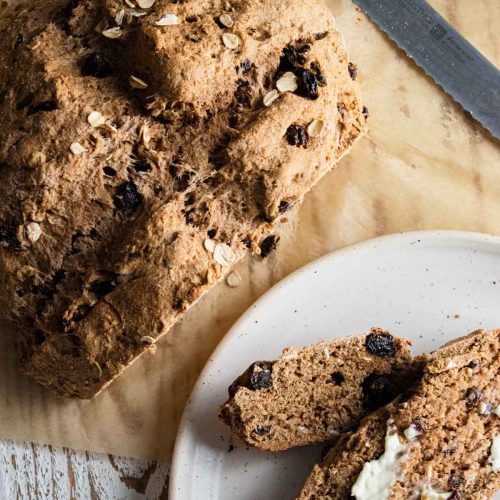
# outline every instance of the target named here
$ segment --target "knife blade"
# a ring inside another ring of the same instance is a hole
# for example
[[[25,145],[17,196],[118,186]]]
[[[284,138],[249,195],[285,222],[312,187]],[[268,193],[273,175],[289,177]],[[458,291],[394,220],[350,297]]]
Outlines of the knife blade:
[[[500,138],[500,71],[476,49],[424,0],[353,0],[371,19],[380,28],[437,83],[496,138]]]

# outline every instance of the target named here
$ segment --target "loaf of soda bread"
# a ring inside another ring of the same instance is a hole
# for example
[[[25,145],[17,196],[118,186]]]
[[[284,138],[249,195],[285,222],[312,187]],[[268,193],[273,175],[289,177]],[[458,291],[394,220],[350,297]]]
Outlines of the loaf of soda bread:
[[[172,326],[185,310],[226,273],[232,263],[250,251],[265,257],[276,247],[278,236],[272,227],[350,148],[366,129],[366,116],[342,38],[327,7],[320,0],[213,0],[172,2],[167,0],[24,0],[16,9],[3,11],[0,41],[0,316],[17,326],[21,369],[61,396],[92,398]]]

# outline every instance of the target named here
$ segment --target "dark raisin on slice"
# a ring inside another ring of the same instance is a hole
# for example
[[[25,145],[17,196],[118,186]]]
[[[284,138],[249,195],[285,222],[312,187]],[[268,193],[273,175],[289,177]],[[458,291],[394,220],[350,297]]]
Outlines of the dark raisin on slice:
[[[249,72],[254,66],[254,65],[250,60],[246,59],[240,63],[236,68],[237,71],[241,71],[241,73],[245,74]]]
[[[233,397],[241,386],[251,390],[272,389],[272,375],[273,363],[266,361],[260,361],[254,363],[240,376],[234,381],[228,389],[229,396]]]
[[[284,200],[283,200],[281,201],[280,202],[278,208],[279,213],[284,213],[291,209],[291,207],[290,203]]]
[[[266,425],[267,426],[257,426],[254,430],[253,428],[252,433],[257,435],[261,436],[265,435],[269,433],[271,429],[271,427]]]
[[[257,362],[250,366],[249,375],[248,388],[254,390],[271,389],[273,385],[272,377],[273,363],[269,362]]]
[[[207,231],[207,236],[212,239],[216,236],[217,232],[217,230],[213,229],[211,229]]]
[[[369,111],[367,107],[365,106],[363,106],[362,111],[362,115],[364,116],[365,120],[369,117]]]
[[[43,101],[37,104],[30,106],[27,114],[30,115],[40,112],[49,112],[54,111],[58,109],[58,105],[56,101],[54,100],[46,100],[48,101]]]
[[[260,245],[261,255],[261,257],[265,258],[272,252],[277,249],[277,245],[280,239],[280,237],[276,235],[270,235],[264,239]]]
[[[370,412],[383,406],[393,400],[399,392],[395,384],[385,375],[373,373],[366,377],[362,383],[363,401],[363,407]]]
[[[286,132],[286,137],[287,141],[291,146],[307,148],[309,142],[309,138],[306,127],[305,125],[292,124],[288,128]]]
[[[306,61],[304,54],[310,49],[310,45],[305,45],[300,48],[295,47],[292,45],[287,45],[282,51],[280,58],[280,61],[278,66],[277,73],[283,73],[289,71],[293,71],[300,66],[302,66]]]
[[[426,431],[426,427],[424,423],[420,418],[416,418],[416,419],[412,421],[412,423],[416,430],[421,434],[425,433]]]
[[[357,78],[357,67],[354,63],[350,62],[348,64],[348,69],[349,75],[353,81],[354,80]]]
[[[449,489],[453,491],[458,489],[463,482],[463,479],[457,475],[453,472],[451,472],[448,481],[448,485]]]
[[[315,39],[317,40],[321,40],[327,37],[329,33],[330,32],[326,31],[324,32],[323,32],[315,34]]]
[[[312,63],[311,64],[311,69],[314,73],[316,76],[317,81],[319,86],[322,87],[326,86],[327,84],[326,78],[324,76],[318,63],[314,62]]]
[[[444,449],[442,453],[444,457],[448,457],[452,455],[456,452],[456,448],[455,447],[452,447]]]
[[[249,249],[253,248],[252,247],[252,240],[249,236],[245,237],[241,240],[244,245]]]
[[[467,408],[471,409],[472,408],[476,407],[483,397],[483,393],[476,388],[475,387],[471,387],[466,391],[465,396],[465,401]]]
[[[17,237],[17,227],[14,225],[9,223],[0,225],[0,244],[7,249],[13,251],[21,251],[21,244]]]
[[[341,372],[335,371],[337,372],[332,373],[328,383],[333,383],[336,385],[340,385],[344,382],[345,378],[343,374]]]
[[[99,297],[106,295],[112,292],[117,285],[116,280],[110,279],[112,280],[97,280],[91,283],[89,287],[90,291]]]
[[[399,349],[399,344],[395,342],[394,338],[387,332],[373,332],[366,336],[365,345],[367,351],[374,355],[382,357],[393,357]]]
[[[112,75],[112,68],[110,64],[100,54],[92,53],[88,55],[81,61],[80,68],[82,76],[89,76],[101,79],[109,77]]]
[[[126,181],[119,185],[117,189],[116,188],[116,193],[113,199],[115,207],[119,209],[124,211],[131,212],[135,211],[142,203],[143,199],[142,195],[140,194],[134,181]]]
[[[318,80],[316,74],[309,70],[305,69],[300,69],[302,70],[296,72],[296,76],[298,76],[299,80],[298,88],[295,93],[300,96],[311,100],[315,100],[319,97],[318,88]]]

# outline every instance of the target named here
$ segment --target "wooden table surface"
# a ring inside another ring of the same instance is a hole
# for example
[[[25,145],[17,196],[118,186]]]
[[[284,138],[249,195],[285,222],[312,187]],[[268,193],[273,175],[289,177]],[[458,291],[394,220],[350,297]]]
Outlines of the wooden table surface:
[[[26,499],[49,500],[142,500],[168,499],[168,465],[147,461],[121,458],[38,445],[5,440],[0,442],[0,500]]]
[[[237,290],[230,290],[222,284],[193,308],[171,336],[160,342],[156,357],[136,363],[95,402],[79,406],[64,405],[48,396],[32,382],[18,377],[13,358],[8,356],[0,337],[0,437],[16,437],[18,441],[0,440],[0,500],[23,499],[114,499],[167,498],[169,460],[177,426],[184,405],[200,370],[215,346],[239,315],[256,299],[277,281],[304,264],[328,252],[355,242],[387,233],[420,229],[460,229],[500,234],[500,159],[498,144],[398,50],[347,0],[327,0],[337,18],[337,25],[345,35],[349,50],[358,64],[363,94],[370,109],[371,131],[346,159],[307,196],[302,207],[289,216],[278,252],[264,262],[248,258],[236,265],[244,283]],[[500,3],[496,0],[430,0],[432,4],[480,50],[497,65],[500,61],[499,33]],[[159,461],[126,459],[59,448],[22,443],[21,439],[131,455],[159,459]],[[145,378],[150,381],[151,398],[143,395]]]

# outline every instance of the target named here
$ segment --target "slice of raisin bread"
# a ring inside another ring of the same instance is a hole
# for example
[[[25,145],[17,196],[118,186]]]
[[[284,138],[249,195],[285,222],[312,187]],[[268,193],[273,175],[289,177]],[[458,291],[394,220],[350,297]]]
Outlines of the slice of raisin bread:
[[[266,257],[278,242],[272,226],[282,214],[299,202],[307,191],[343,156],[366,129],[366,116],[343,43],[329,10],[320,0],[233,0],[143,1],[145,8],[120,0],[25,0],[14,10],[3,13],[0,35],[0,190],[0,315],[18,326],[22,370],[60,395],[85,398],[94,396],[173,325],[186,309],[226,273],[230,265],[249,251]]]
[[[400,399],[366,418],[355,433],[344,435],[326,457],[323,463],[315,467],[307,481],[299,498],[303,500],[340,499],[354,498],[358,500],[377,499],[405,500],[410,499],[434,500],[483,499],[490,498],[500,486],[500,330],[476,331],[433,352],[425,369],[424,375],[418,386]]]
[[[374,328],[369,334],[342,338],[298,349],[285,349],[280,359],[270,362],[256,362],[229,387],[230,398],[221,408],[221,417],[245,443],[263,450],[276,451],[313,443],[333,440],[342,432],[355,426],[363,416],[389,402],[414,382],[418,375],[418,368],[411,355],[408,341],[394,337],[383,330]]]

